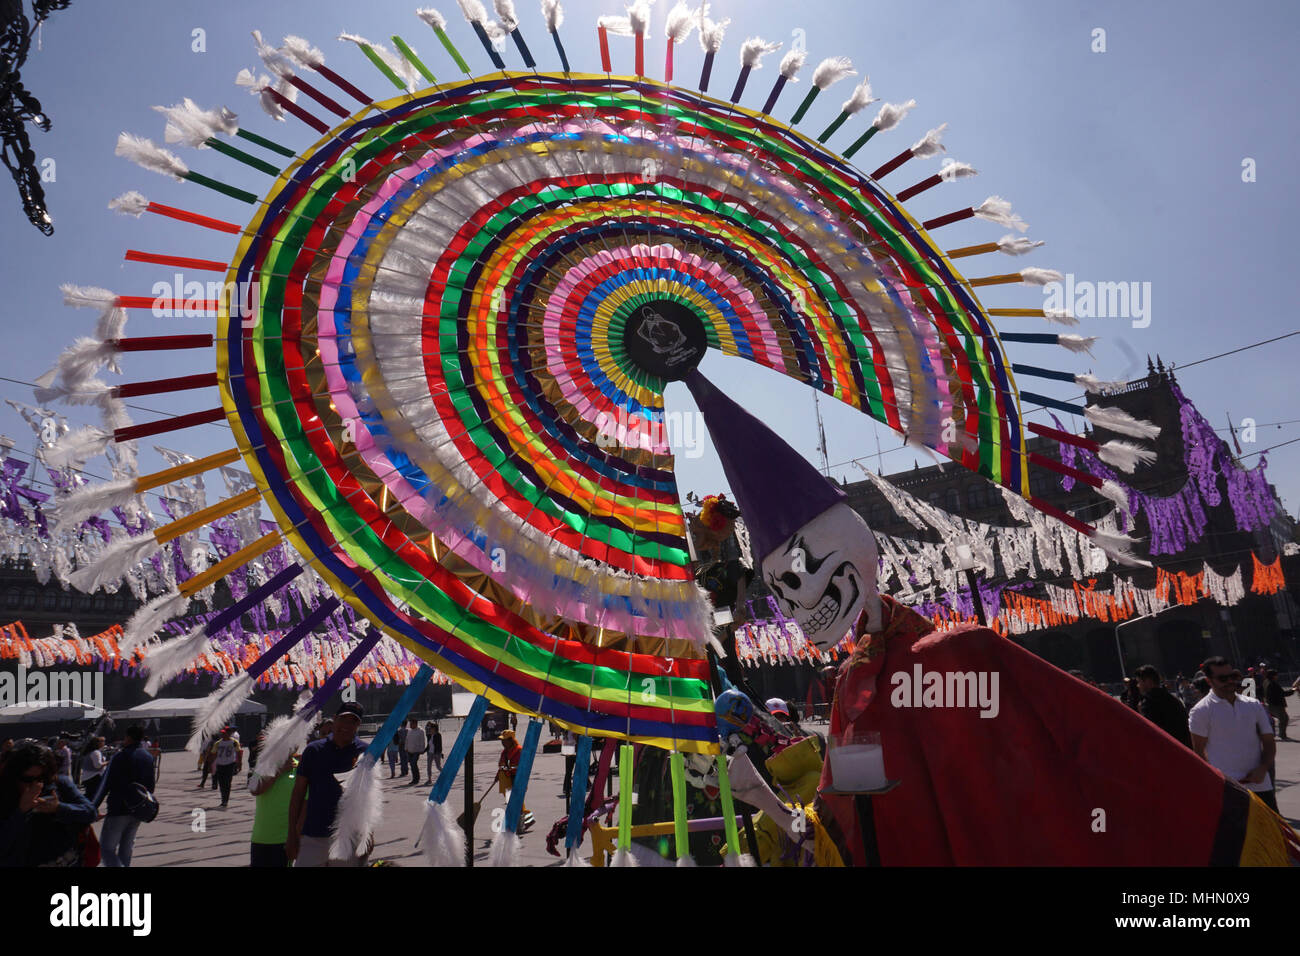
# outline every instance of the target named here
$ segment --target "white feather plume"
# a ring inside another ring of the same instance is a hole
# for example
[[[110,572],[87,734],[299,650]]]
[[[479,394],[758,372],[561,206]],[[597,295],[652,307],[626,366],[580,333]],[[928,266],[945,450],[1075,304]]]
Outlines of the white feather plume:
[[[467,22],[472,23],[485,23],[488,18],[485,6],[480,0],[456,0]]]
[[[598,18],[598,26],[610,34],[618,36],[633,36],[634,32],[630,17],[621,15],[606,15]]]
[[[519,834],[502,830],[496,833],[491,842],[487,864],[491,867],[508,868],[517,866],[522,852],[522,842]]]
[[[1116,506],[1118,512],[1122,514],[1126,522],[1131,512],[1128,495],[1124,489],[1114,481],[1106,479],[1098,490],[1100,494],[1112,501]]]
[[[747,38],[742,44],[740,52],[740,60],[742,67],[753,69],[760,69],[762,57],[779,49],[782,43],[766,41],[759,37],[755,36]]]
[[[997,196],[991,196],[973,210],[976,217],[990,221],[1008,228],[1013,228],[1022,233],[1026,231],[1028,226],[1019,216],[1012,213],[1011,204],[1007,201]]]
[[[1127,566],[1140,567],[1151,567],[1151,562],[1138,558],[1134,550],[1138,542],[1128,536],[1094,529],[1089,536],[1094,544],[1119,563]]]
[[[205,699],[203,706],[195,716],[192,727],[192,734],[186,746],[187,751],[197,754],[204,740],[212,737],[224,727],[253,689],[253,681],[245,670],[228,679]]]
[[[55,365],[58,376],[66,385],[75,386],[89,382],[94,373],[106,366],[110,366],[114,372],[121,373],[116,363],[117,349],[111,340],[119,337],[115,335],[108,341],[87,337],[79,337],[67,348],[61,354]]]
[[[680,868],[696,868],[698,865],[692,856],[687,855],[676,859],[675,863],[675,867]]]
[[[683,0],[679,0],[666,15],[665,30],[665,35],[672,43],[681,43],[689,36],[697,21],[698,10],[694,10]],[[544,9],[548,0],[543,0]]]
[[[612,867],[638,867],[639,863],[629,848],[619,848],[613,854],[610,865]]]
[[[77,381],[69,381],[57,389],[58,395],[66,404],[77,406],[96,405],[103,407],[113,396],[111,386],[99,379],[84,378]],[[35,392],[41,402],[40,394],[50,390],[36,389]]]
[[[1059,271],[1034,267],[1030,267],[1020,270],[1023,283],[1034,285],[1044,286],[1050,283],[1063,281],[1064,277]]]
[[[69,574],[69,582],[80,591],[89,594],[97,590],[106,583],[119,581],[133,567],[148,558],[162,547],[153,535],[146,533],[136,537],[124,537],[112,543],[89,565]],[[137,615],[146,610],[141,608]]]
[[[741,853],[737,854],[729,852],[723,858],[723,863],[724,867],[743,868],[757,867],[757,864],[753,856],[748,853]]]
[[[427,801],[425,818],[421,838],[421,848],[430,867],[463,867],[465,863],[465,833],[459,825],[453,809],[444,802]]]
[[[519,25],[519,20],[513,0],[493,0],[493,6],[503,28],[507,32],[513,32]]]
[[[54,509],[54,529],[56,533],[68,530],[84,519],[115,507],[125,505],[135,497],[135,478],[128,478],[80,488],[59,500]]]
[[[1112,440],[1101,445],[1097,456],[1104,462],[1126,473],[1132,473],[1139,464],[1151,464],[1157,459],[1154,451],[1132,443],[1121,440]]]
[[[265,42],[259,30],[252,30],[251,34],[254,40],[255,48],[258,55],[272,75],[283,79],[287,79],[295,74],[295,62],[291,56]]]
[[[1079,321],[1070,310],[1058,308],[1047,308],[1043,309],[1045,322],[1067,326],[1074,326],[1079,324]]]
[[[655,0],[635,0],[627,9],[628,17],[633,33],[644,36],[648,35],[652,13],[650,8]]]
[[[812,82],[820,90],[825,90],[831,85],[848,76],[856,73],[849,58],[842,56],[824,58],[814,70]]]
[[[94,426],[85,426],[65,436],[54,445],[44,450],[44,457],[47,462],[55,467],[84,464],[89,459],[103,453],[105,449],[113,440],[113,432]]]
[[[315,713],[311,711],[278,717],[269,724],[266,730],[264,742],[258,754],[257,761],[258,772],[264,775],[272,775],[306,744],[310,736]]]
[[[184,176],[189,172],[188,166],[178,157],[147,139],[123,131],[119,136],[115,150],[116,155],[126,158],[147,169],[173,178],[178,181],[183,181]]]
[[[86,307],[104,309],[114,306],[118,298],[117,294],[105,289],[94,287],[83,287],[70,284],[61,284],[60,289],[63,294],[64,304],[71,307]]]
[[[130,655],[139,646],[155,636],[156,632],[169,620],[184,613],[188,608],[190,601],[188,597],[174,591],[160,595],[149,602],[135,612],[124,627],[123,636],[118,642],[122,656]],[[143,536],[152,539],[150,535]]]
[[[434,8],[419,8],[415,12],[420,19],[432,28],[436,30],[445,30],[447,23],[445,16]]]
[[[1061,333],[1057,337],[1058,344],[1069,351],[1076,353],[1091,354],[1091,350],[1099,338],[1095,336],[1081,336]]]
[[[145,692],[151,696],[155,696],[163,684],[186,669],[201,655],[211,648],[210,641],[204,624],[192,629],[183,637],[166,641],[151,648],[144,659],[144,665],[149,675],[145,685]]]
[[[282,78],[273,78],[264,74],[258,76],[248,69],[241,69],[237,75],[235,81],[236,85],[247,88],[250,94],[258,97],[260,106],[267,115],[278,121],[284,121],[285,113],[282,107],[271,93],[272,89],[290,102],[296,102],[298,89]]]
[[[869,77],[864,76],[854,89],[849,99],[842,104],[842,111],[850,116],[854,115],[872,103],[877,102],[878,98],[873,97]]]
[[[164,137],[166,143],[178,143],[195,148],[204,148],[206,140],[219,134],[232,135],[238,130],[237,116],[231,111],[223,107],[207,110],[200,108],[194,101],[187,97],[179,104],[171,106],[153,106],[154,111],[164,114],[166,121]]]
[[[113,341],[121,338],[127,321],[127,314],[125,309],[113,307],[102,311],[96,327],[96,337],[103,341]],[[115,359],[110,365],[117,372]]]
[[[797,74],[804,64],[808,54],[807,49],[792,49],[784,55],[779,66],[779,73],[790,82],[797,82]]]
[[[109,209],[127,215],[138,217],[147,210],[149,200],[137,191],[128,191],[110,201],[108,205]]]
[[[699,20],[699,39],[702,50],[706,53],[716,53],[722,44],[726,28],[731,22],[730,18],[719,21],[715,21],[708,17],[709,4],[705,3],[700,7]]]
[[[1117,433],[1145,439],[1155,439],[1161,431],[1160,426],[1148,421],[1138,419],[1119,408],[1090,405],[1085,407],[1085,418],[1095,426]]]
[[[916,99],[911,99],[901,104],[884,103],[880,109],[873,123],[874,128],[882,132],[895,128],[901,121],[916,105]]]
[[[960,162],[948,157],[940,167],[939,174],[944,181],[952,181],[977,175],[978,171],[968,163]]]
[[[576,847],[569,850],[563,865],[565,867],[579,868],[591,866],[590,862],[582,856],[580,850]]]
[[[1076,384],[1082,387],[1088,392],[1098,394],[1103,392],[1117,390],[1122,388],[1128,383],[1121,381],[1109,381],[1101,380],[1090,374],[1079,374],[1075,376]]]
[[[910,148],[914,158],[926,158],[937,155],[941,152],[946,151],[946,147],[941,143],[941,138],[948,124],[944,123],[939,126],[930,130]]]
[[[352,772],[348,774],[342,789],[333,825],[330,855],[332,859],[347,860],[360,855],[377,831],[383,816],[382,786],[380,777],[376,773],[376,759],[367,753],[361,756]]]
[[[1044,245],[1044,241],[1036,241],[1008,234],[999,239],[997,244],[1000,251],[1006,254],[1016,256],[1025,255],[1034,249]]]
[[[304,38],[294,35],[288,35],[283,38],[283,52],[293,60],[299,67],[311,70],[315,70],[324,65],[325,59],[322,51],[317,48]]]

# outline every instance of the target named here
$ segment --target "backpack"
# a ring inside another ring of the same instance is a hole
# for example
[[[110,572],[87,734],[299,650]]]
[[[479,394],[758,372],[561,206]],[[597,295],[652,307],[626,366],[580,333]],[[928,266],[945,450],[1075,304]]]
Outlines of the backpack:
[[[132,782],[128,788],[123,802],[129,814],[136,819],[144,823],[152,822],[157,816],[159,812],[159,805],[155,796],[143,785],[137,782]]]

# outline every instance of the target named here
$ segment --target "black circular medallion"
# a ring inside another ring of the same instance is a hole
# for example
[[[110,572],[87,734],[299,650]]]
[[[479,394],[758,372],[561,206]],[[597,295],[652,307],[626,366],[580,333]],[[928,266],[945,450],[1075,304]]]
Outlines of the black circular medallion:
[[[676,301],[667,298],[653,300],[636,307],[626,324],[623,343],[629,358],[647,372],[669,381],[681,380],[699,364],[707,348],[707,337],[704,325],[694,311]]]

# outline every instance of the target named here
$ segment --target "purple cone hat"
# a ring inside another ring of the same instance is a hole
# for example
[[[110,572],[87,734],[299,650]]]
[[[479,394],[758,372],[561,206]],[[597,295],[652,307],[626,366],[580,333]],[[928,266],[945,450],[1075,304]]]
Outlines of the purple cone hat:
[[[772,430],[723,393],[695,369],[684,378],[703,416],[720,459],[729,485],[749,531],[754,558],[762,560],[799,529],[847,497],[843,491],[824,476]]]

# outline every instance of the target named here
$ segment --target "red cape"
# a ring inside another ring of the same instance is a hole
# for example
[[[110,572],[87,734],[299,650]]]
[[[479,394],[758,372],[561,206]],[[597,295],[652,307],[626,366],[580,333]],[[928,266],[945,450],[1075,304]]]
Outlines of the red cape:
[[[887,642],[874,660],[862,655],[872,636],[864,637],[856,654],[842,667],[832,710],[832,737],[848,728],[880,731],[887,778],[901,782],[892,792],[870,798],[881,865],[1236,865],[1241,854],[1251,797],[1192,752],[1126,706],[987,629],[967,626],[940,633],[913,611],[884,598]],[[893,675],[914,675],[917,664],[923,672],[997,672],[999,709],[996,717],[980,717],[980,707],[900,707],[890,700],[903,692]],[[853,797],[823,796],[824,816],[848,864],[866,861]],[[829,760],[821,777],[823,789],[831,784]]]

